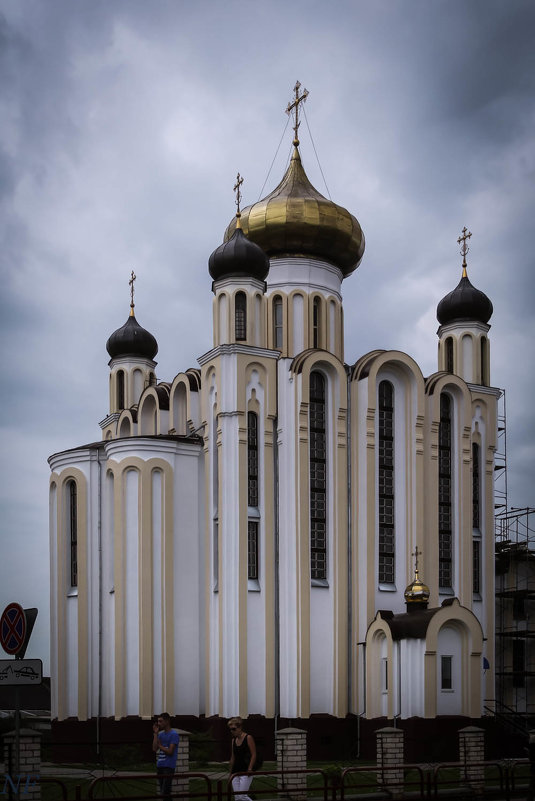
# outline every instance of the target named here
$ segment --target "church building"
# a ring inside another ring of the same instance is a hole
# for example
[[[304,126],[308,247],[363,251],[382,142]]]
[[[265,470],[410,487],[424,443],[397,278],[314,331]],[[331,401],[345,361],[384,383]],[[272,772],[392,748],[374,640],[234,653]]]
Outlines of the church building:
[[[299,84],[288,110],[295,115],[293,154],[281,182],[266,198],[240,210],[240,178],[237,183],[238,211],[208,263],[213,299],[213,346],[193,367],[165,380],[156,377],[157,341],[135,318],[133,292],[128,320],[109,337],[109,408],[100,424],[103,438],[50,456],[51,632],[52,716],[57,721],[140,720],[166,709],[184,729],[201,719],[222,720],[234,715],[314,730],[314,725],[344,726],[350,718],[368,726],[417,719],[430,733],[444,715],[475,721],[483,716],[484,699],[494,697],[494,521],[493,474],[499,390],[491,386],[489,332],[492,303],[467,276],[468,230],[461,234],[462,275],[457,286],[438,303],[437,371],[427,377],[405,352],[376,350],[361,355],[345,353],[342,287],[362,262],[366,240],[354,214],[321,195],[310,183],[302,163],[298,137]]]

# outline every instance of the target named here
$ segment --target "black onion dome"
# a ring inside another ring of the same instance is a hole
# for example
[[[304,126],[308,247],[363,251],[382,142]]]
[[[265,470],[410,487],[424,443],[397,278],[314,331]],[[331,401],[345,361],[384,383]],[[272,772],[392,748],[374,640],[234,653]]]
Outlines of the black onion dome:
[[[111,334],[106,344],[106,348],[111,358],[130,355],[137,356],[153,360],[158,351],[158,345],[154,336],[140,325],[132,313],[124,325]]]
[[[493,311],[492,301],[484,293],[473,286],[466,275],[463,275],[457,287],[444,297],[439,303],[437,309],[437,318],[440,324],[444,325],[457,320],[474,320],[486,324],[492,315]]]
[[[269,270],[269,258],[261,247],[247,238],[240,227],[237,227],[229,240],[220,245],[211,255],[209,259],[209,270],[211,277],[215,280],[230,276],[245,276],[255,278],[262,281],[266,280]]]

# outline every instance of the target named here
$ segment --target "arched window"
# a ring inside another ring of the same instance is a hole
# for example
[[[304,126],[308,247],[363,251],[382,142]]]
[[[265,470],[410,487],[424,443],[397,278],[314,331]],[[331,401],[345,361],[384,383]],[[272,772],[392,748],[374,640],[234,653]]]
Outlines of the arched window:
[[[452,337],[448,337],[445,342],[445,370],[450,373],[453,373],[454,369],[453,341]]]
[[[320,298],[316,297],[313,302],[313,348],[320,348],[320,335],[321,313],[321,303]]]
[[[238,292],[235,297],[235,337],[236,341],[242,341],[246,340],[247,327],[246,302],[246,296],[244,292]]]
[[[310,549],[311,579],[326,580],[327,576],[327,497],[326,474],[327,470],[326,457],[326,415],[325,378],[318,372],[311,372],[310,377],[309,434],[310,440],[310,463],[309,467],[310,477]]]
[[[248,412],[247,421],[248,465],[248,505],[250,512],[254,511],[258,512],[259,500],[259,485],[258,476],[259,472],[258,449],[258,418],[255,412]],[[259,524],[259,518],[248,519],[248,580],[255,580],[259,578],[258,542]]]
[[[439,587],[444,588],[452,588],[453,535],[452,524],[452,465],[451,461],[452,439],[451,398],[443,393],[440,398],[439,451]]]
[[[119,370],[116,375],[116,379],[117,399],[117,409],[120,411],[125,408],[125,375],[123,370]]]
[[[392,384],[388,381],[381,381],[378,390],[379,429],[378,502],[379,506],[378,519],[379,530],[378,557],[378,579],[380,583],[388,583],[393,584],[395,579],[395,514],[394,491],[394,390]]]
[[[481,373],[481,383],[483,386],[487,386],[489,382],[487,371],[487,341],[486,337],[481,337],[480,344]]]
[[[70,583],[71,587],[78,587],[78,570],[77,547],[77,486],[75,480],[69,480],[66,485],[67,497],[67,528],[69,547],[70,579]]]
[[[273,299],[273,340],[274,348],[282,349],[283,345],[283,315],[282,298],[278,296]]]

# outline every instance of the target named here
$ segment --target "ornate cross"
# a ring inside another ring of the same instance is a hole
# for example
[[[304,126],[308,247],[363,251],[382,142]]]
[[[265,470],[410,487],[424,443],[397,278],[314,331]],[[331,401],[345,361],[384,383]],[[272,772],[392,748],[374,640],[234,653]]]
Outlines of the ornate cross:
[[[458,239],[458,244],[462,244],[460,252],[463,257],[463,261],[462,265],[463,269],[463,276],[466,276],[466,269],[467,265],[466,260],[466,256],[469,250],[469,248],[466,243],[468,239],[472,236],[472,232],[467,231],[466,225],[462,230],[462,235]]]
[[[416,546],[415,550],[412,554],[415,558],[415,574],[417,578],[418,576],[418,557],[421,556],[421,552],[418,548],[418,546]]]
[[[134,305],[134,283],[137,277],[132,269],[131,276],[131,277],[129,281],[131,298],[130,306],[131,308],[131,314],[133,314]]]
[[[237,215],[238,219],[241,215],[240,206],[242,195],[241,190],[241,186],[243,183],[243,177],[241,177],[239,171],[237,174],[236,183],[233,188],[236,195],[236,201],[235,201],[237,208]]]
[[[294,88],[295,96],[294,102],[289,102],[286,111],[289,116],[294,109],[295,111],[294,138],[293,144],[296,146],[299,145],[298,130],[300,123],[298,119],[299,107],[300,103],[304,103],[309,94],[308,90],[304,89],[300,97],[299,94],[299,90],[301,86],[300,82],[297,81]]]

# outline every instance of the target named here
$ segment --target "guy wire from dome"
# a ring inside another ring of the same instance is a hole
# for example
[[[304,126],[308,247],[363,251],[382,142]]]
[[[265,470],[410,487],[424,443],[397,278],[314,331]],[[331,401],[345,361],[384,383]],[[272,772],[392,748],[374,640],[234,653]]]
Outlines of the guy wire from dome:
[[[365,239],[359,222],[348,210],[322,195],[310,182],[304,170],[299,151],[298,129],[300,124],[298,117],[299,104],[304,102],[309,94],[306,90],[299,96],[299,81],[294,88],[295,98],[286,109],[287,113],[295,112],[293,151],[290,163],[279,185],[263,199],[241,210],[240,225],[246,237],[257,244],[271,257],[310,257],[328,261],[340,269],[344,278],[350,275],[359,265],[365,249]],[[224,240],[229,241],[238,225],[234,218],[226,229]]]

